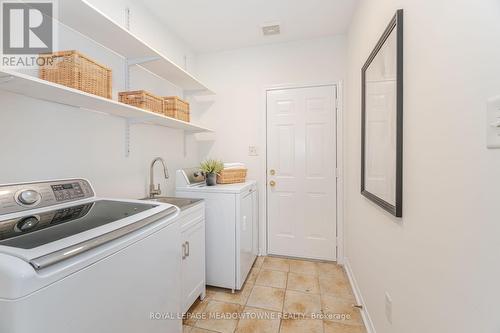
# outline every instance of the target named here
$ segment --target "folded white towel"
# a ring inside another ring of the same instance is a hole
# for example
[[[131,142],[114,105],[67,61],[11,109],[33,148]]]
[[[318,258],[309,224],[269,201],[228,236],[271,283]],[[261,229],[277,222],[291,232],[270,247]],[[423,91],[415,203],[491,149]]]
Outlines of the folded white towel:
[[[236,169],[245,168],[245,164],[243,163],[224,163],[224,169]]]

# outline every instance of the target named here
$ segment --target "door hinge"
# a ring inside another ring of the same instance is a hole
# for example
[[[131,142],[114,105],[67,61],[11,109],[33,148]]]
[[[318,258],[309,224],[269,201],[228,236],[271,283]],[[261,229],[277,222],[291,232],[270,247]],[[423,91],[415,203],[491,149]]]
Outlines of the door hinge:
[[[341,169],[337,168],[335,170],[335,175],[337,179],[340,178],[340,170]]]

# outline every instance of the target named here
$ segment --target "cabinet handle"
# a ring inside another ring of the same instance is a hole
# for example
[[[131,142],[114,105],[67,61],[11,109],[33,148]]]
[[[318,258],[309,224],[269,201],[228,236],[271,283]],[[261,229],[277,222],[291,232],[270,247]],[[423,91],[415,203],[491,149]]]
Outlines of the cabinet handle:
[[[186,242],[187,248],[187,255],[185,256],[189,257],[190,255],[190,243],[188,242]]]
[[[183,243],[182,246],[182,259],[183,261],[186,257],[186,243]]]

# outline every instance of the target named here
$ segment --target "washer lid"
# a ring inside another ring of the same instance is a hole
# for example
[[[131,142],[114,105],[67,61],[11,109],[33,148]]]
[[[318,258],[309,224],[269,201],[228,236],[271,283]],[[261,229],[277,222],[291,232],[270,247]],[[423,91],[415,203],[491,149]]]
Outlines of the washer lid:
[[[146,211],[157,206],[153,204],[104,200],[99,200],[77,204],[22,217],[3,221],[0,221],[0,245],[16,248],[25,249],[30,249],[84,232]]]
[[[227,184],[219,184],[212,186],[208,186],[203,184],[196,186],[177,187],[176,190],[180,192],[195,192],[218,193],[228,193],[237,194],[242,193],[246,191],[251,190],[251,191],[256,190],[256,181],[250,180],[243,183]]]
[[[85,213],[52,226],[19,236],[18,241],[27,236],[32,238],[35,234],[63,228],[67,232],[66,226],[75,223],[80,224],[81,232],[32,248],[15,247],[5,244],[0,244],[0,300],[4,299],[13,300],[21,298],[68,277],[132,245],[148,239],[148,237],[176,221],[180,210],[172,205],[164,203],[155,203],[124,199],[96,199],[81,201],[81,205],[93,203],[92,207]],[[33,215],[41,215],[50,212],[54,213],[65,208],[79,206],[74,202],[72,205],[60,205],[56,207],[39,209],[30,211]],[[7,220],[21,219],[27,216],[25,212],[5,216]],[[130,214],[126,215],[126,210],[114,210],[109,208],[123,206],[130,210]],[[85,231],[87,222],[91,228]],[[98,223],[99,218],[106,222]],[[135,211],[133,207],[141,207]],[[174,232],[179,229],[173,227]],[[15,236],[11,240],[17,240]]]

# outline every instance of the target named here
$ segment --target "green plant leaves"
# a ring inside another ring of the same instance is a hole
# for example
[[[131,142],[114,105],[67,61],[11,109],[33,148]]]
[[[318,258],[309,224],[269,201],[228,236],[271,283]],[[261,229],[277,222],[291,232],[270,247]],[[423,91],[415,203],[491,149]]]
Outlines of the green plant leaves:
[[[200,164],[200,170],[205,173],[207,174],[212,173],[218,174],[219,173],[224,169],[224,165],[222,161],[213,159],[207,159]]]

